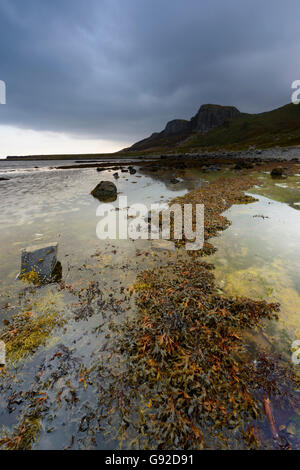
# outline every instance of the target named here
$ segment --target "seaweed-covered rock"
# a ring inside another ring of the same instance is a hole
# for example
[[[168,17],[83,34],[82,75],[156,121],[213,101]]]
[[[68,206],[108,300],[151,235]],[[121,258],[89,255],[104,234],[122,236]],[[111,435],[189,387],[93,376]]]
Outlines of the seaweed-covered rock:
[[[117,196],[117,189],[116,185],[112,182],[108,181],[101,181],[93,190],[91,193],[93,196],[101,201],[112,201],[116,200]]]

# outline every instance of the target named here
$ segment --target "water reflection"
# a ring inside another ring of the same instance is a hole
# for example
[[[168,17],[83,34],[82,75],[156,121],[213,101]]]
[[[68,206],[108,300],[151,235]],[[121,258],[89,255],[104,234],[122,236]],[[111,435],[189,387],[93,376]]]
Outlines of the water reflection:
[[[231,226],[219,237],[213,240],[213,244],[217,247],[218,251],[208,259],[216,265],[216,274],[220,287],[227,293],[231,295],[240,295],[270,301],[279,301],[281,305],[280,321],[276,324],[277,332],[285,330],[291,339],[300,339],[300,323],[299,319],[300,305],[300,246],[299,242],[300,224],[300,212],[294,209],[293,205],[300,195],[298,190],[290,187],[284,188],[268,181],[268,185],[258,188],[254,188],[250,193],[256,195],[258,202],[245,206],[234,206],[224,214],[233,222]],[[262,193],[273,197],[261,196]]]

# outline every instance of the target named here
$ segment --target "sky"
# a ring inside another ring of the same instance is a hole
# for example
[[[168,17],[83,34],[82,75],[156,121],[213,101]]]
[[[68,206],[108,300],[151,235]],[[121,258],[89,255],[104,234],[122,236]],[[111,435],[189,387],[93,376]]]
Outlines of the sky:
[[[190,119],[202,104],[209,103],[235,106],[243,112],[262,112],[287,104],[291,98],[291,83],[300,78],[299,58],[300,4],[299,0],[118,0],[0,0],[0,79],[6,83],[6,105],[0,104],[0,158],[10,155],[113,152],[164,128],[167,121],[177,118]]]

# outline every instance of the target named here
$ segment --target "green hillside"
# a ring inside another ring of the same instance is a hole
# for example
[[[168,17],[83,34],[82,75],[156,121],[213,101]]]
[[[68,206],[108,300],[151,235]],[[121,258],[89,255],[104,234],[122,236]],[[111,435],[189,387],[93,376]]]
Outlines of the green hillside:
[[[242,114],[230,121],[226,122],[221,126],[212,130],[205,134],[197,134],[190,137],[184,142],[177,146],[178,151],[189,151],[206,148],[211,149],[221,148],[234,150],[243,149],[253,145],[262,148],[277,146],[285,146],[300,145],[300,106],[290,104],[269,112],[258,114]]]

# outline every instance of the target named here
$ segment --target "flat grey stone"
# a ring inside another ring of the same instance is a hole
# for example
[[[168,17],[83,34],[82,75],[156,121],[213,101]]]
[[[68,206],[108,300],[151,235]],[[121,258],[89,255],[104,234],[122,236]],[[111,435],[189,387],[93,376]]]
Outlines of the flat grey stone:
[[[175,253],[176,248],[174,242],[166,240],[152,240],[152,250],[157,250],[174,251]]]
[[[21,264],[21,269],[19,277],[26,273],[33,271],[37,272],[41,281],[50,280],[54,272],[57,262],[57,257],[58,243],[49,243],[41,245],[35,245],[27,248],[22,251]]]

